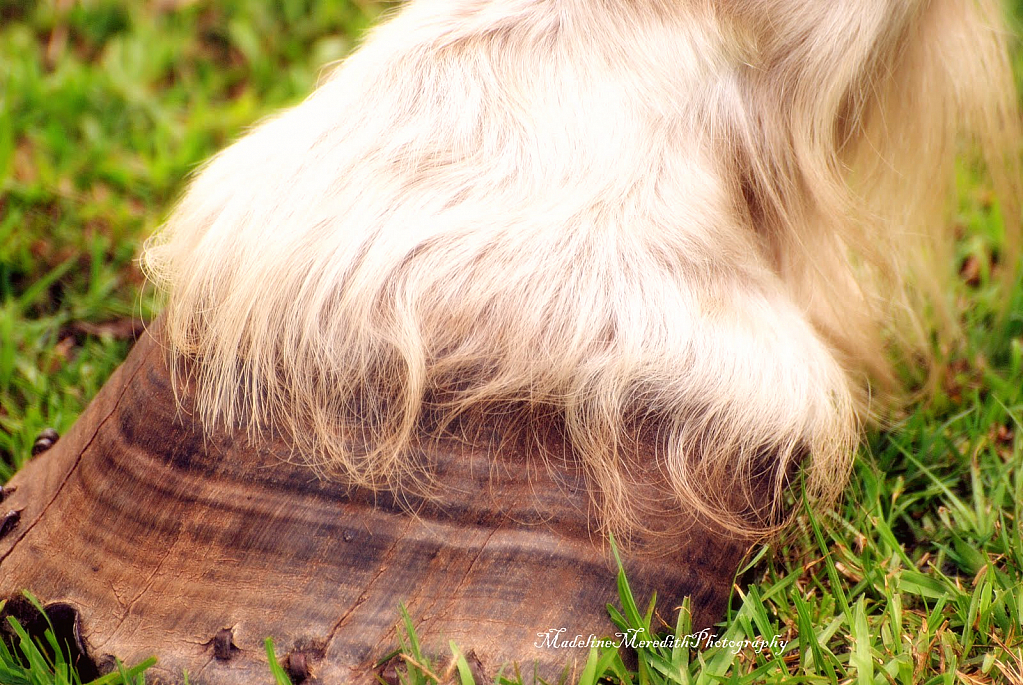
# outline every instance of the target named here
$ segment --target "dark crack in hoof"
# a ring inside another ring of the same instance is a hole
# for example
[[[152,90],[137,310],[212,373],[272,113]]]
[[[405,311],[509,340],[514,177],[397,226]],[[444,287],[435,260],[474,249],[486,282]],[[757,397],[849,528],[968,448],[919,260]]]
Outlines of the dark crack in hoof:
[[[284,662],[283,666],[291,681],[296,685],[306,682],[310,676],[310,668],[309,659],[306,653],[301,651],[297,651],[288,654]]]
[[[1,539],[14,530],[20,522],[21,516],[21,509],[17,510],[12,510],[0,516],[0,539]]]
[[[213,649],[213,657],[219,661],[228,661],[240,650],[233,642],[233,633],[231,629],[226,628],[217,632],[211,641]]]
[[[52,428],[46,428],[38,435],[32,447],[31,452],[32,456],[36,456],[48,450],[58,441],[60,437],[56,430]]]

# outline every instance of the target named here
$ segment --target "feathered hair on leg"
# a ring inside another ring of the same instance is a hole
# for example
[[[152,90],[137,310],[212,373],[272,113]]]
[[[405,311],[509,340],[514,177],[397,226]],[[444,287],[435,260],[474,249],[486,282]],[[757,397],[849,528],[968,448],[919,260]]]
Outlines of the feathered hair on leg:
[[[601,525],[622,534],[646,529],[635,472],[654,470],[673,506],[751,539],[772,532],[783,518],[783,493],[797,473],[810,496],[827,501],[843,488],[861,428],[880,398],[895,394],[891,355],[924,351],[941,310],[955,154],[968,142],[984,152],[998,188],[1011,246],[1019,231],[1018,117],[998,3],[988,0],[413,0],[377,30],[302,103],[264,122],[205,164],[143,256],[146,273],[167,295],[165,335],[177,376],[188,381],[204,426],[287,436],[297,456],[322,475],[370,489],[431,481],[420,448],[452,425],[501,417],[555,416],[565,444],[590,477]]]

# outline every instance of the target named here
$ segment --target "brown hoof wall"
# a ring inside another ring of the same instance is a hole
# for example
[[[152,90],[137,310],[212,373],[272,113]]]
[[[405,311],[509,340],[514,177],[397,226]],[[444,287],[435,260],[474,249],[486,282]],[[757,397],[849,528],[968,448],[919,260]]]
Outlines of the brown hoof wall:
[[[587,651],[538,646],[538,633],[565,628],[568,635],[612,635],[605,604],[617,602],[615,571],[605,544],[590,533],[590,501],[584,474],[569,463],[538,464],[511,444],[496,451],[444,443],[429,453],[440,487],[432,500],[361,490],[315,478],[307,468],[282,461],[286,446],[253,447],[228,434],[204,436],[184,405],[175,404],[162,346],[147,334],[65,437],[19,472],[5,492],[3,535],[0,539],[0,597],[17,597],[26,588],[64,615],[73,606],[73,635],[83,660],[99,671],[112,667],[113,656],[130,665],[154,655],[160,660],[146,681],[180,682],[184,668],[195,685],[247,685],[270,677],[263,642],[272,637],[281,663],[295,682],[341,683],[376,682],[380,659],[397,647],[398,604],[407,606],[425,650],[445,655],[453,639],[483,673],[494,675],[504,662],[537,663],[540,674],[555,675]],[[664,617],[691,595],[695,625],[708,626],[720,618],[744,547],[692,521],[680,528],[667,555],[634,548],[624,561],[635,593],[645,599],[656,589]]]

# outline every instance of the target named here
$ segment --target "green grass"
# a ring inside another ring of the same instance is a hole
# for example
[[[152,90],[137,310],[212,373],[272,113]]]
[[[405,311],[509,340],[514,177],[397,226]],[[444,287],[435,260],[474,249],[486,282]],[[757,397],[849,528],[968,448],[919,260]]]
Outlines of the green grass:
[[[70,658],[70,650],[66,644],[61,642],[53,625],[45,614],[43,607],[35,597],[26,591],[25,596],[45,618],[46,628],[42,636],[31,636],[13,616],[6,617],[11,646],[6,645],[6,640],[0,639],[0,682],[4,685],[83,685],[83,681]],[[126,668],[118,662],[113,672],[89,681],[86,685],[145,685],[144,672],[157,661],[154,657],[130,668]],[[0,613],[4,607],[4,602],[0,602]],[[0,637],[9,637],[1,630]]]
[[[132,3],[103,0],[40,3],[0,0],[0,483],[27,460],[35,436],[47,425],[64,432],[128,351],[134,318],[150,319],[155,305],[134,261],[142,239],[156,228],[196,165],[259,118],[311,91],[323,64],[342,56],[382,9],[380,3],[315,0]],[[847,497],[831,514],[803,515],[790,535],[766,550],[738,584],[731,609],[717,636],[723,642],[778,638],[777,644],[758,651],[752,645],[640,648],[637,671],[630,671],[617,653],[597,651],[567,682],[682,683],[1023,683],[1023,301],[1023,284],[999,291],[990,272],[1001,229],[984,179],[964,165],[959,223],[965,228],[957,258],[979,265],[977,280],[960,284],[954,294],[967,334],[962,347],[948,351],[949,367],[934,396],[900,417],[894,429],[873,433],[859,455]],[[407,631],[396,671],[410,683],[471,682],[471,668],[454,644],[446,656],[425,654],[414,635],[414,619],[395,612]],[[75,683],[57,655],[21,637],[0,655],[1,683]],[[620,626],[642,636],[689,633],[687,612],[648,612],[650,597],[634,598],[622,578],[620,607],[611,613]],[[515,669],[506,669],[497,682],[517,683]],[[124,682],[143,682],[145,677],[131,672]]]

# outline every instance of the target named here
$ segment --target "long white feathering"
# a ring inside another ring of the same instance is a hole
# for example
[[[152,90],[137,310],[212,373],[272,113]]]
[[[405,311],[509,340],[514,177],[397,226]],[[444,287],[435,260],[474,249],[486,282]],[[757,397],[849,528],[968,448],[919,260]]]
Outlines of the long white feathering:
[[[645,527],[630,471],[638,458],[659,469],[679,509],[696,512],[740,535],[762,535],[777,525],[781,493],[801,464],[808,493],[826,501],[843,487],[870,396],[893,390],[888,360],[894,350],[926,350],[922,303],[935,305],[944,275],[933,263],[947,253],[952,160],[964,132],[988,150],[1013,236],[1018,229],[1017,118],[997,3],[989,0],[603,0],[414,0],[380,28],[303,103],[263,123],[207,163],[143,256],[147,273],[168,295],[165,329],[176,371],[189,375],[201,418],[209,429],[242,426],[252,438],[282,432],[316,471],[365,487],[430,481],[417,455],[422,443],[456,419],[538,411],[558,418],[565,440],[592,480],[603,525],[622,534]]]

